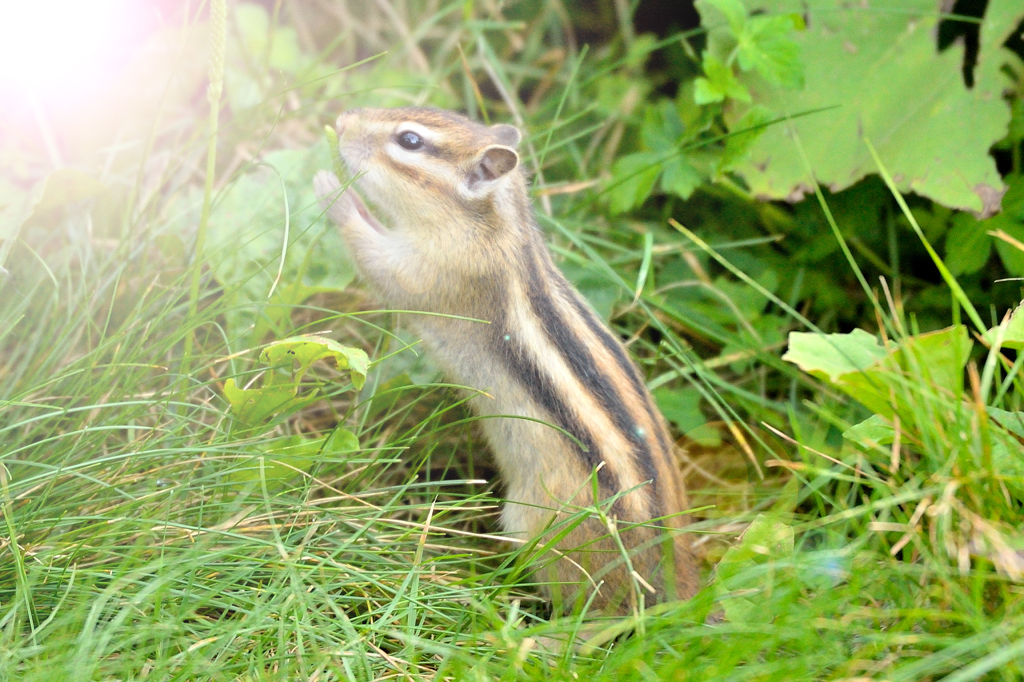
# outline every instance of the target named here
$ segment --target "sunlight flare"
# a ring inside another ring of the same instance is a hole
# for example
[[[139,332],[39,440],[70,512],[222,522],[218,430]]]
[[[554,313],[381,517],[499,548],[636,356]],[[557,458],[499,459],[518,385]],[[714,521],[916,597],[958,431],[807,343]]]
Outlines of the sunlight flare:
[[[4,21],[0,23],[0,86],[16,94],[58,95],[65,92],[87,89],[96,85],[115,67],[129,37],[131,11],[127,0],[36,0],[32,2],[4,2]]]

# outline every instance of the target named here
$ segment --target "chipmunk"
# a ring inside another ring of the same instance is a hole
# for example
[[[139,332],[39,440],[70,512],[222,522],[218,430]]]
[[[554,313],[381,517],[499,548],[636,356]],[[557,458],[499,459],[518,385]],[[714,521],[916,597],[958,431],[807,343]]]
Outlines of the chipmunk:
[[[451,112],[424,108],[354,109],[336,119],[340,156],[355,179],[353,187],[374,206],[374,213],[352,189],[343,192],[335,174],[321,170],[314,182],[322,207],[338,226],[362,275],[391,307],[434,314],[408,315],[408,322],[452,380],[481,391],[469,400],[481,421],[507,491],[501,519],[506,534],[525,539],[540,537],[542,543],[562,533],[555,546],[563,556],[552,563],[558,585],[547,595],[567,605],[590,594],[572,585],[600,586],[592,604],[604,610],[622,612],[644,592],[646,599],[689,598],[698,590],[698,572],[686,538],[676,531],[686,503],[667,426],[625,348],[554,265],[534,217],[516,147],[522,135],[514,126],[501,124],[488,127]],[[573,526],[563,522],[580,509],[597,503],[615,523],[617,540],[595,513]]]

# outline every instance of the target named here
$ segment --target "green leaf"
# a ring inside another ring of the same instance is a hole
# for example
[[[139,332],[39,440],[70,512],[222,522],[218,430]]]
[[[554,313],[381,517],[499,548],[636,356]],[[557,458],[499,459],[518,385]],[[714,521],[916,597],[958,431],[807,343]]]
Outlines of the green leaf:
[[[325,456],[336,456],[358,451],[360,446],[357,436],[349,430],[339,426],[325,439],[322,447],[321,454]]]
[[[623,291],[619,283],[605,271],[591,263],[575,263],[568,260],[560,264],[560,268],[566,276],[586,299],[599,317],[607,322],[611,317],[616,306],[622,297]]]
[[[914,378],[922,378],[933,386],[950,395],[960,397],[963,392],[964,370],[968,362],[973,345],[966,327],[958,325],[941,330],[913,336],[903,340],[898,351],[892,355],[903,370],[910,373]]]
[[[968,213],[959,213],[954,218],[952,227],[946,236],[944,261],[951,274],[956,275],[976,272],[982,268],[988,260],[991,253],[992,239],[987,233],[986,221],[979,221]]]
[[[995,241],[996,248],[1001,260],[1008,271],[1016,277],[1024,277],[1024,251],[1016,246],[1001,239]],[[1000,229],[1013,239],[1020,243],[1024,243],[1024,225],[1008,223],[1000,225],[990,225],[989,227]]]
[[[1007,137],[1011,144],[1016,143],[1020,143],[1024,138],[1024,99],[1018,96],[1011,100],[1011,120],[1008,129]]]
[[[779,90],[756,69],[739,76],[757,103],[793,114],[832,107],[770,129],[754,143],[752,151],[734,170],[744,178],[752,194],[767,198],[796,200],[809,190],[808,169],[794,140],[797,135],[817,180],[836,193],[878,170],[861,138],[869,138],[902,191],[912,192],[948,206],[986,216],[997,211],[1004,186],[988,149],[1005,135],[1010,113],[1001,93],[1009,83],[1001,68],[1009,53],[1002,45],[1024,14],[1020,0],[990,0],[982,24],[974,88],[967,89],[962,74],[964,47],[958,42],[942,52],[936,51],[935,36],[940,19],[934,0],[907,0],[900,3],[899,13],[883,12],[854,3],[836,3],[831,0],[750,0],[748,7],[771,15],[806,11],[808,29],[790,34],[802,51],[806,84],[802,90]],[[728,45],[725,38],[709,35],[709,45],[720,51]]]
[[[275,414],[286,411],[304,402],[296,399],[297,389],[297,384],[285,385],[281,384],[265,386],[254,389],[245,389],[237,387],[234,379],[230,378],[225,381],[224,388],[224,393],[230,404],[235,417],[248,427],[256,426]]]
[[[317,462],[327,458],[338,458],[360,450],[358,439],[351,431],[339,426],[328,437],[314,438],[307,438],[300,435],[294,435],[273,439],[264,444],[252,445],[261,453],[230,473],[228,479],[235,483],[250,483],[264,480],[269,484],[279,484],[294,480],[309,472]]]
[[[661,172],[661,155],[654,152],[639,152],[619,158],[612,167],[612,178],[607,190],[610,211],[614,214],[623,213],[643,203],[650,194]]]
[[[679,85],[676,98],[676,114],[683,126],[684,131],[688,137],[694,138],[701,133],[710,129],[715,122],[717,113],[716,108],[699,105],[695,100],[695,91],[696,85],[694,80],[688,80]]]
[[[794,20],[792,15],[763,17],[759,16],[751,18],[738,36],[738,62],[742,70],[747,71],[754,70],[768,82],[790,88],[801,88],[804,84],[804,69],[800,54],[800,45],[794,41],[792,35],[799,24]]]
[[[979,225],[983,230],[994,232],[1000,230],[1020,242],[1024,242],[1024,175],[1012,175],[1005,178],[1009,188],[1002,200],[1002,212]],[[1024,251],[1002,239],[994,238],[997,251],[1006,269],[1015,276],[1024,277]]]
[[[759,607],[771,591],[775,580],[774,570],[766,574],[749,572],[750,578],[744,575],[752,566],[790,560],[794,552],[794,532],[792,528],[773,515],[759,514],[743,534],[739,543],[726,551],[716,568],[715,586],[729,621],[740,624],[765,623],[773,618],[771,611]],[[729,592],[739,591],[745,596],[727,596]]]
[[[684,126],[674,102],[664,99],[655,104],[646,108],[644,112],[644,122],[641,134],[644,146],[649,151],[655,151],[663,153],[670,153],[676,149],[684,133]]]
[[[1024,349],[1024,302],[1012,312],[1008,325],[1003,333],[1002,347],[1018,350]],[[994,344],[998,335],[998,326],[990,329],[984,334],[984,339],[990,344]]]
[[[879,445],[887,445],[893,443],[894,431],[893,425],[880,416],[876,414],[846,430],[843,434],[843,438],[860,445],[868,446],[872,444]]]
[[[789,336],[789,347],[782,359],[796,364],[804,371],[824,378],[835,386],[846,375],[867,370],[887,355],[886,351],[879,343],[876,337],[861,329],[856,329],[848,334],[824,334],[791,332]]]
[[[964,326],[958,325],[946,329],[903,339],[902,344],[888,353],[872,335],[858,329],[849,334],[818,334],[794,332],[790,333],[789,348],[783,359],[795,363],[804,371],[828,382],[876,413],[890,419],[899,411],[907,421],[912,421],[914,413],[911,404],[921,400],[959,398],[963,391],[963,373],[973,345]]]
[[[386,412],[393,408],[406,389],[414,386],[408,372],[402,372],[378,386],[366,410],[366,417],[372,419],[382,412]]]
[[[663,172],[661,180],[661,186],[665,192],[674,194],[684,199],[688,199],[702,182],[703,178],[695,168],[681,155],[667,159],[663,165]]]
[[[339,427],[330,436],[312,439],[297,435],[274,439],[266,445],[262,455],[255,457],[246,465],[231,472],[229,479],[236,483],[265,482],[278,484],[294,480],[309,472],[317,461],[325,457],[343,455],[359,450],[359,443],[355,435],[346,429]]]
[[[702,65],[706,77],[696,79],[694,86],[694,101],[701,105],[723,101],[727,96],[744,102],[751,102],[751,96],[746,86],[738,80],[730,67],[725,64],[708,50],[703,56]]]
[[[290,369],[294,368],[296,374],[295,383],[300,382],[304,374],[314,362],[323,359],[334,359],[338,369],[349,369],[352,382],[356,389],[361,389],[365,382],[369,363],[368,356],[360,349],[345,347],[332,339],[316,336],[300,336],[273,342],[261,352],[260,359],[273,367],[286,366]]]
[[[264,104],[269,93],[267,87],[272,82],[262,70],[263,65],[274,73],[293,75],[317,66],[312,58],[303,54],[298,41],[298,35],[294,27],[281,24],[270,27],[270,16],[267,9],[254,3],[234,3],[232,30],[228,32],[227,61],[225,72],[225,87],[227,100],[233,111],[237,112]]]
[[[683,433],[703,425],[708,421],[700,410],[700,391],[690,385],[685,388],[659,388],[654,391],[654,400],[657,404],[657,409]]]
[[[662,387],[654,391],[653,396],[658,407],[667,420],[674,424],[680,432],[699,444],[712,447],[721,443],[721,437],[716,428],[707,424],[707,420],[700,408],[702,397],[700,393],[696,388],[690,387],[679,389],[671,389]]]
[[[741,0],[701,0],[700,5],[716,9],[724,16],[728,23],[730,29],[734,34],[738,34],[742,31],[747,20],[747,9]]]
[[[718,164],[719,173],[726,171],[742,161],[746,156],[755,142],[768,128],[767,124],[772,121],[775,117],[771,111],[760,105],[754,105],[747,110],[741,118],[732,125],[730,135],[727,139],[725,149]]]
[[[990,417],[997,423],[1009,432],[1020,438],[1024,439],[1024,412],[1013,412],[990,406],[986,408]]]

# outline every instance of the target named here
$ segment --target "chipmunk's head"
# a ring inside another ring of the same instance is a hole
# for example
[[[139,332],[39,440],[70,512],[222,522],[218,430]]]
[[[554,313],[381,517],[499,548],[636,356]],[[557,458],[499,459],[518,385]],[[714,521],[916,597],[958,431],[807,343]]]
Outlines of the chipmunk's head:
[[[394,224],[415,228],[418,224],[439,225],[465,222],[463,218],[486,222],[503,212],[500,204],[509,202],[509,188],[517,195],[524,186],[516,145],[520,142],[520,131],[509,125],[484,126],[458,114],[434,109],[412,107],[389,109],[354,109],[339,116],[336,125],[341,157],[356,180],[355,187]]]

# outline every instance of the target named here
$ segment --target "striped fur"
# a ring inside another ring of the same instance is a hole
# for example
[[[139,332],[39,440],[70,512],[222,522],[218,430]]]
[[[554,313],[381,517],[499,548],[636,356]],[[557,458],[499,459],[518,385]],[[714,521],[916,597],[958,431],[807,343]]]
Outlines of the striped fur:
[[[554,265],[535,222],[514,146],[520,136],[511,126],[486,127],[451,112],[409,108],[350,111],[337,119],[340,151],[361,195],[373,203],[372,213],[354,192],[341,192],[332,173],[317,175],[317,192],[329,214],[338,224],[364,277],[396,308],[488,320],[491,325],[433,315],[408,315],[410,323],[448,374],[457,382],[488,392],[469,401],[480,415],[497,418],[481,420],[508,491],[502,521],[507,534],[526,539],[565,531],[558,525],[581,507],[593,505],[595,471],[599,501],[614,520],[634,571],[655,589],[657,598],[693,596],[698,586],[697,572],[684,535],[672,532],[686,503],[666,425],[625,349]],[[609,530],[593,515],[582,521],[557,543],[565,558],[553,562],[553,578],[574,584],[604,580],[594,603],[607,610],[622,610],[636,599],[636,585]],[[396,136],[408,129],[423,137],[423,147],[412,151],[400,147]],[[584,598],[589,591],[571,589],[560,596],[569,600]]]

